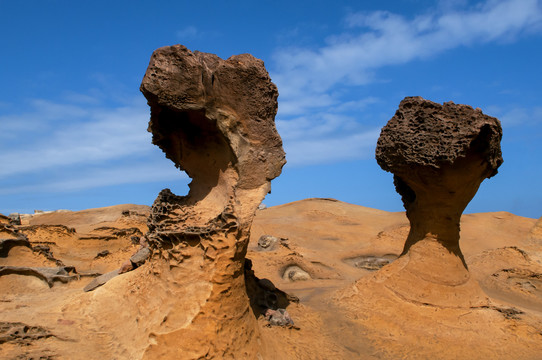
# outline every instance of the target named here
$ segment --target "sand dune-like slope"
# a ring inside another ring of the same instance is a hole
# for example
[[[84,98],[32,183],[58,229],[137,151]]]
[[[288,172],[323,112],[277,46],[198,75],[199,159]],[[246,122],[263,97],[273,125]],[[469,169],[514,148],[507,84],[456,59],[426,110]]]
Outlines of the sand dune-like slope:
[[[389,288],[378,286],[378,276],[385,276],[386,264],[393,263],[402,251],[409,229],[409,222],[403,212],[391,213],[328,199],[307,199],[258,211],[253,224],[247,258],[251,260],[255,276],[269,280],[278,288],[299,298],[299,303],[291,302],[287,309],[295,323],[294,327],[269,326],[262,315],[257,320],[268,359],[394,359],[398,358],[481,359],[538,359],[542,353],[542,240],[539,221],[502,212],[464,215],[461,221],[461,247],[471,274],[488,296],[488,305],[483,307],[442,307],[409,301],[398,296]],[[152,279],[159,270],[150,262],[128,273],[119,275],[94,291],[84,293],[83,289],[99,273],[106,273],[120,267],[138,248],[136,239],[145,232],[148,206],[121,205],[113,207],[33,216],[29,225],[9,225],[4,220],[2,238],[17,239],[26,234],[29,244],[10,247],[6,257],[0,257],[0,268],[76,268],[48,282],[30,271],[0,273],[0,359],[136,359],[152,341],[146,334],[151,333],[157,307],[167,307],[172,302]],[[185,289],[186,312],[192,311],[191,294],[202,289]],[[272,235],[271,244],[259,241],[263,235]]]

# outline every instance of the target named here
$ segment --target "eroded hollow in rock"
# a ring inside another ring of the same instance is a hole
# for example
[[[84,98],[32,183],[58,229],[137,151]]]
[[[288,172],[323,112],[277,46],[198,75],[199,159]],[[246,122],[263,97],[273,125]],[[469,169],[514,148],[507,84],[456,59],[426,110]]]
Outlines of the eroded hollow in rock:
[[[216,120],[206,117],[204,110],[194,111],[177,111],[166,108],[160,108],[154,107],[151,114],[152,120],[148,128],[153,134],[153,143],[161,148],[168,159],[172,160],[180,170],[184,170],[192,179],[188,196],[184,198],[186,205],[192,205],[204,199],[214,191],[212,199],[222,205],[226,203],[228,191],[223,188],[227,182],[221,179],[227,172],[228,168],[235,163],[236,159],[224,135],[218,130]]]

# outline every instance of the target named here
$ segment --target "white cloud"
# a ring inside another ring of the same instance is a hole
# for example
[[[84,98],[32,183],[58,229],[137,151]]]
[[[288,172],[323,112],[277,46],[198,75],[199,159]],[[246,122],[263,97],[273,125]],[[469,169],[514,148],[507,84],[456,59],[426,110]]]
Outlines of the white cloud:
[[[499,41],[510,41],[524,33],[542,30],[542,7],[539,0],[488,0],[465,9],[466,2],[459,0],[448,6],[441,5],[427,13],[410,18],[384,11],[352,13],[344,19],[347,26],[343,33],[328,37],[324,46],[317,48],[291,47],[277,50],[273,57],[274,65],[270,75],[280,90],[278,128],[283,138],[289,163],[298,164],[337,160],[354,157],[364,157],[369,148],[368,141],[374,141],[370,147],[376,146],[376,137],[369,136],[366,130],[342,127],[337,115],[349,111],[355,111],[352,107],[359,106],[363,108],[371,106],[377,99],[363,99],[358,102],[351,100],[353,86],[366,85],[376,80],[376,70],[388,66],[398,65],[438,55],[450,49]],[[349,123],[360,123],[360,119],[350,119]],[[336,121],[331,120],[325,116],[332,116]]]
[[[176,34],[178,38],[183,39],[190,38],[194,38],[198,36],[200,34],[197,28],[193,26],[188,26],[178,31],[177,32]]]
[[[71,95],[66,98],[71,101],[56,102],[39,99],[30,101],[26,113],[0,116],[3,131],[0,145],[0,183],[0,195],[39,193],[61,193],[114,185],[145,183],[161,181],[176,181],[187,182],[188,176],[183,172],[178,170],[151,141],[151,134],[147,132],[149,110],[142,95],[115,107],[105,107],[100,100],[89,95]]]
[[[277,129],[282,138],[287,156],[288,166],[298,166],[328,163],[335,161],[339,161],[364,158],[374,150],[380,129],[376,128],[367,129],[359,124],[354,117],[341,114],[324,112],[295,118],[290,120],[276,120]],[[356,106],[360,104],[351,104]]]
[[[346,160],[366,158],[374,155],[374,151],[378,137],[380,133],[380,128],[367,131],[332,137],[307,138],[285,143],[285,148],[289,166],[294,166],[318,164],[329,163]]]
[[[436,55],[444,51],[460,46],[486,43],[497,40],[510,39],[523,32],[539,28],[542,22],[542,10],[539,0],[522,0],[494,1],[490,0],[467,11],[442,14],[432,13],[423,15],[410,19],[385,11],[349,14],[346,21],[349,26],[349,31],[338,36],[329,37],[326,45],[318,49],[291,48],[280,50],[275,54],[276,70],[273,76],[283,96],[288,97],[298,94],[320,94],[328,92],[332,87],[338,84],[363,85],[372,80],[372,71],[383,66],[401,64],[414,60]]]
[[[376,80],[375,71],[385,66],[397,65],[438,55],[449,49],[498,41],[508,41],[525,32],[541,30],[542,16],[540,1],[534,0],[487,1],[463,10],[459,10],[464,1],[459,0],[449,7],[442,7],[410,19],[384,11],[351,14],[344,20],[347,25],[343,33],[328,37],[321,48],[289,48],[275,51],[272,76],[280,91],[277,127],[283,139],[289,166],[297,166],[371,157],[380,131],[374,126],[363,125],[364,119],[353,116],[369,109],[380,100],[372,97],[357,99],[352,96],[351,87],[366,85]],[[21,176],[36,178],[22,185],[1,188],[0,194],[29,191],[73,191],[93,187],[130,183],[180,179],[183,175],[167,160],[159,163],[145,162],[160,151],[151,144],[151,135],[146,132],[149,113],[145,100],[140,95],[134,100],[125,98],[122,91],[108,91],[108,87],[119,87],[99,74],[95,77],[102,81],[105,91],[115,97],[111,99],[119,104],[115,107],[106,107],[101,103],[106,97],[102,91],[86,94],[67,93],[62,102],[39,99],[31,100],[27,113],[0,116],[1,131],[0,136],[0,181]],[[513,109],[499,115],[505,125],[541,117],[542,109],[532,112],[522,109]],[[200,37],[203,33],[193,25],[177,31],[177,37]]]
[[[317,94],[312,97],[293,97],[287,98],[283,101],[279,97],[279,107],[280,115],[285,116],[302,114],[316,109],[329,107],[336,104],[337,100],[330,95],[326,94]]]
[[[358,125],[353,117],[340,114],[324,113],[320,113],[309,116],[296,117],[295,119],[286,121],[282,120],[277,120],[276,122],[278,130],[284,140],[294,140],[308,138],[317,138],[326,136],[334,133],[349,132],[357,130]]]
[[[488,114],[497,117],[501,122],[504,129],[519,126],[542,125],[542,108],[541,106],[529,108],[523,107],[512,107],[504,109],[500,106],[490,106],[488,109]]]
[[[41,100],[32,101],[32,112],[14,117],[2,116],[2,123],[20,125],[11,129],[11,141],[20,140],[15,144],[3,143],[0,147],[0,162],[2,166],[0,178],[79,164],[93,164],[126,157],[133,157],[153,151],[153,146],[150,142],[150,135],[146,131],[149,113],[144,100],[135,101],[133,105],[114,108],[86,107],[67,104],[59,104]],[[27,132],[26,129],[37,126],[41,132],[37,133]],[[12,146],[16,149],[11,151]]]
[[[189,179],[185,172],[180,171],[173,166],[175,165],[168,160],[160,162],[142,162],[123,165],[113,164],[113,166],[96,168],[88,167],[82,171],[70,172],[69,171],[62,175],[60,180],[56,177],[47,178],[45,181],[34,182],[26,185],[0,188],[0,195],[30,193],[68,192],[115,185],[145,183],[159,181],[185,181]]]

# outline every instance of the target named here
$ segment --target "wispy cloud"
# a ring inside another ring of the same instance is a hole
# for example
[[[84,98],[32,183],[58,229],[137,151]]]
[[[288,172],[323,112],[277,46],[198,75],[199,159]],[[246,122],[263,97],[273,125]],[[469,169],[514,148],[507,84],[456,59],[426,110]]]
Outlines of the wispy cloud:
[[[31,112],[13,117],[3,116],[1,120],[3,124],[20,124],[16,127],[11,127],[12,142],[18,141],[15,151],[10,149],[10,144],[5,142],[1,145],[0,162],[2,166],[0,173],[0,179],[18,174],[42,171],[52,168],[87,163],[94,163],[151,152],[150,135],[145,132],[148,114],[144,101],[136,101],[133,105],[114,108],[86,107],[69,104],[59,104],[41,100],[32,101]],[[40,133],[34,134],[26,129],[40,128]],[[48,137],[43,137],[44,132]]]
[[[272,77],[280,89],[279,108],[280,128],[285,130],[285,148],[289,149],[288,158],[290,163],[301,163],[311,157],[303,152],[303,142],[316,142],[337,135],[337,124],[328,122],[329,129],[318,127],[321,131],[315,134],[313,120],[316,115],[323,120],[327,114],[332,115],[347,111],[350,106],[353,88],[371,83],[378,79],[377,70],[387,66],[399,65],[422,59],[437,56],[450,49],[487,43],[512,41],[523,34],[542,30],[542,7],[539,0],[488,0],[466,8],[464,1],[455,1],[452,6],[441,6],[429,12],[410,18],[384,11],[351,13],[344,20],[345,27],[342,33],[328,37],[324,46],[318,48],[310,47],[290,47],[277,50],[274,55]],[[367,148],[358,146],[355,141],[346,141],[333,144],[345,149],[333,151],[322,158],[328,160],[333,153],[339,159]],[[370,138],[365,129],[360,131],[345,128],[342,133],[346,139]],[[305,140],[290,138],[288,132],[305,133]],[[365,107],[371,106],[371,102],[360,103]],[[306,146],[307,152],[312,151],[312,147]],[[359,158],[367,155],[359,152]]]
[[[488,106],[487,112],[491,115],[498,117],[505,129],[520,126],[529,126],[542,124],[542,106],[536,106],[531,108],[523,107],[509,107],[505,108],[499,105]]]
[[[307,137],[290,142],[286,141],[285,144],[289,165],[295,166],[332,163],[339,161],[366,158],[373,155],[374,148],[380,132],[380,128],[370,130],[357,132],[348,135],[346,133],[339,136],[329,136],[317,138]]]
[[[53,193],[77,191],[107,186],[131,184],[146,183],[158,181],[184,181],[189,179],[185,172],[181,172],[170,163],[165,162],[150,162],[149,161],[124,164],[105,164],[102,166],[88,166],[76,171],[67,170],[61,174],[57,174],[54,176],[44,174],[39,182],[31,182],[27,184],[0,188],[0,195],[16,194],[23,193]]]
[[[196,27],[192,26],[188,26],[176,32],[176,36],[181,39],[185,39],[187,38],[191,39],[199,36],[201,33]]]
[[[490,0],[469,10],[446,13],[432,13],[421,15],[411,19],[385,11],[353,13],[346,18],[347,30],[341,34],[328,37],[326,45],[318,49],[292,48],[277,51],[274,57],[276,68],[273,79],[278,83],[282,95],[288,97],[304,92],[315,93],[324,93],[337,84],[363,85],[373,80],[373,70],[389,65],[395,65],[440,54],[444,51],[461,46],[486,43],[499,40],[510,40],[522,33],[540,29],[542,21],[542,10],[539,0],[522,0],[494,1]]]
[[[104,105],[100,100],[90,95],[71,94],[62,102],[54,102],[49,100],[37,99],[29,101],[27,112],[14,115],[1,115],[0,120],[2,131],[0,135],[0,179],[3,183],[0,193],[4,195],[17,193],[74,191],[104,186],[181,179],[187,179],[186,174],[179,172],[169,160],[165,159],[160,150],[151,144],[151,135],[146,131],[149,118],[149,110],[142,95],[112,107]]]
[[[176,34],[178,38],[182,40],[193,39],[203,36],[203,32],[199,30],[194,26],[190,25],[180,30],[178,30]]]
[[[272,76],[280,91],[277,127],[284,141],[289,167],[371,157],[380,128],[370,116],[372,107],[379,103],[380,99],[366,96],[357,99],[352,90],[378,80],[378,70],[386,66],[398,65],[438,55],[453,48],[503,41],[512,41],[522,34],[541,30],[542,14],[540,1],[489,0],[466,8],[463,1],[410,18],[383,11],[352,13],[345,18],[343,31],[327,38],[324,47],[291,47],[277,50],[273,55]],[[99,74],[94,74],[101,87],[86,94],[66,93],[62,101],[32,99],[24,113],[0,115],[0,180],[15,185],[1,188],[0,194],[24,193],[30,191],[74,191],[93,187],[165,180],[181,179],[183,175],[150,142],[151,135],[146,132],[149,112],[142,95],[131,98],[118,91],[119,85]],[[542,112],[518,108],[499,113],[504,125],[539,117]],[[177,31],[177,37],[198,37],[205,33],[193,25]],[[16,178],[34,179],[18,184],[10,180]],[[13,111],[8,104],[3,104],[4,111]]]
[[[302,116],[287,120],[277,120],[277,128],[283,140],[289,166],[300,166],[327,163],[346,160],[363,158],[371,154],[381,129],[363,126],[351,116],[335,113],[324,112],[307,116]]]

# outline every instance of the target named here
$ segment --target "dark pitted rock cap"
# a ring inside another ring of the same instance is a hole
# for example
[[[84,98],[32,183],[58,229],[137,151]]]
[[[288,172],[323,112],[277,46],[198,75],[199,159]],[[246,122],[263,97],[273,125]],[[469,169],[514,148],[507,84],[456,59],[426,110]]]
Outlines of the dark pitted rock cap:
[[[473,152],[482,156],[490,170],[488,177],[494,176],[503,161],[500,145],[502,130],[499,119],[483,114],[480,109],[474,109],[470,106],[447,102],[442,105],[419,97],[407,97],[402,100],[396,113],[383,128],[377,143],[376,158],[382,169],[397,174],[408,172],[412,166],[429,166],[437,169],[446,164],[453,164],[459,157],[466,157],[468,153]]]

